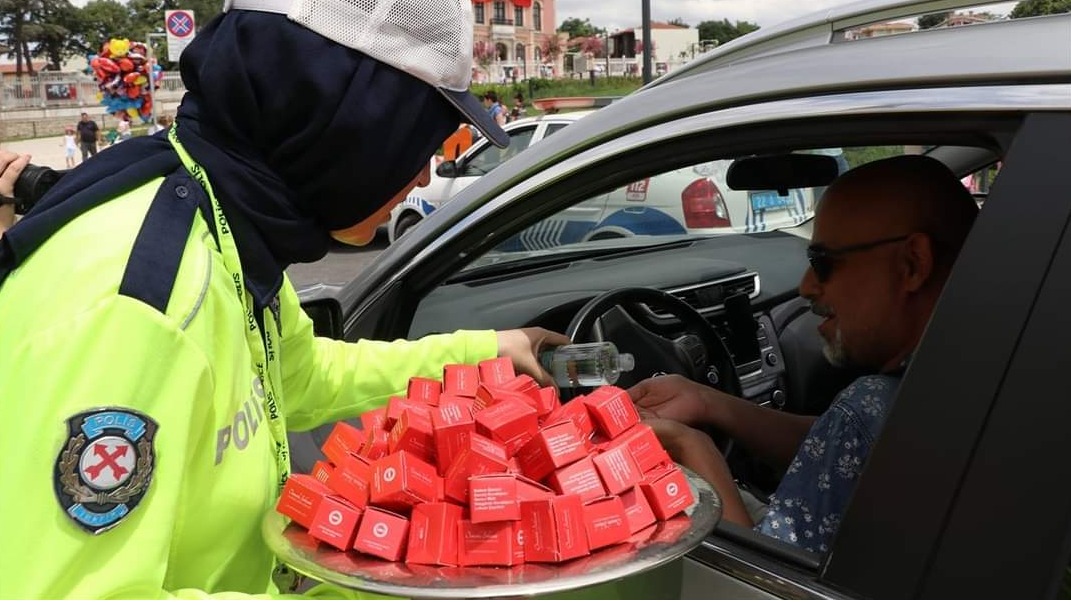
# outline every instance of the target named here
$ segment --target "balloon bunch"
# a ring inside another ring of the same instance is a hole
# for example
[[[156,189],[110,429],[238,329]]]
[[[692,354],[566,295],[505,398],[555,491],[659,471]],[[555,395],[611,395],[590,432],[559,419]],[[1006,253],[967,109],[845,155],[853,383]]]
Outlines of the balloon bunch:
[[[160,66],[154,63],[151,66],[146,56],[148,47],[143,43],[121,38],[110,40],[103,45],[100,54],[90,58],[90,65],[100,90],[100,100],[107,110],[118,117],[126,113],[131,119],[140,117],[143,122],[150,121],[152,113],[152,98],[149,86],[160,87],[158,83],[163,74]]]

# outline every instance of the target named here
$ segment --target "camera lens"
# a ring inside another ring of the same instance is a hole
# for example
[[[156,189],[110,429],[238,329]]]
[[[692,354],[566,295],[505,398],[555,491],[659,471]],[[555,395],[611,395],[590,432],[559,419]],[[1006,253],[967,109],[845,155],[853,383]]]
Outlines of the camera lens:
[[[45,195],[48,190],[59,180],[66,171],[59,171],[46,167],[29,164],[25,167],[16,181],[14,187],[14,196],[18,201],[15,213],[24,214]]]

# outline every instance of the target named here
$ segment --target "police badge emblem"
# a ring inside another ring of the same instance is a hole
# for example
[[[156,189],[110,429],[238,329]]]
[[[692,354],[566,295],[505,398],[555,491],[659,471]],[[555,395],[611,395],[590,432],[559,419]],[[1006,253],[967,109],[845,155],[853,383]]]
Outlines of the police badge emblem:
[[[110,529],[127,517],[142,499],[150,485],[154,464],[153,441],[158,425],[145,415],[125,408],[104,408],[81,413],[68,419],[68,440],[56,459],[54,475],[54,488],[60,504],[71,519],[80,527],[94,535]]]

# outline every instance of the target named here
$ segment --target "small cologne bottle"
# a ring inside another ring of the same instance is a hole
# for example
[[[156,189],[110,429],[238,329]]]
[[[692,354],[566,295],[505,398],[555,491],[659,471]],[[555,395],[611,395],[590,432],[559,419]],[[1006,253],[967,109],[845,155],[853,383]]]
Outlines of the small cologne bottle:
[[[621,373],[634,369],[634,358],[632,354],[619,352],[612,342],[594,342],[563,345],[540,354],[540,363],[552,376],[559,387],[594,387],[616,383]]]

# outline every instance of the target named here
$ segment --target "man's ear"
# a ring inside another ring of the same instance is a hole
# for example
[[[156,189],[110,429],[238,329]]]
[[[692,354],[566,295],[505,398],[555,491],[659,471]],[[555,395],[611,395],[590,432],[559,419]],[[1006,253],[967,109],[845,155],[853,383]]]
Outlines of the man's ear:
[[[934,244],[930,236],[922,233],[915,233],[908,237],[903,248],[902,261],[903,274],[905,278],[905,284],[908,291],[914,292],[924,287],[933,275],[935,265]]]

